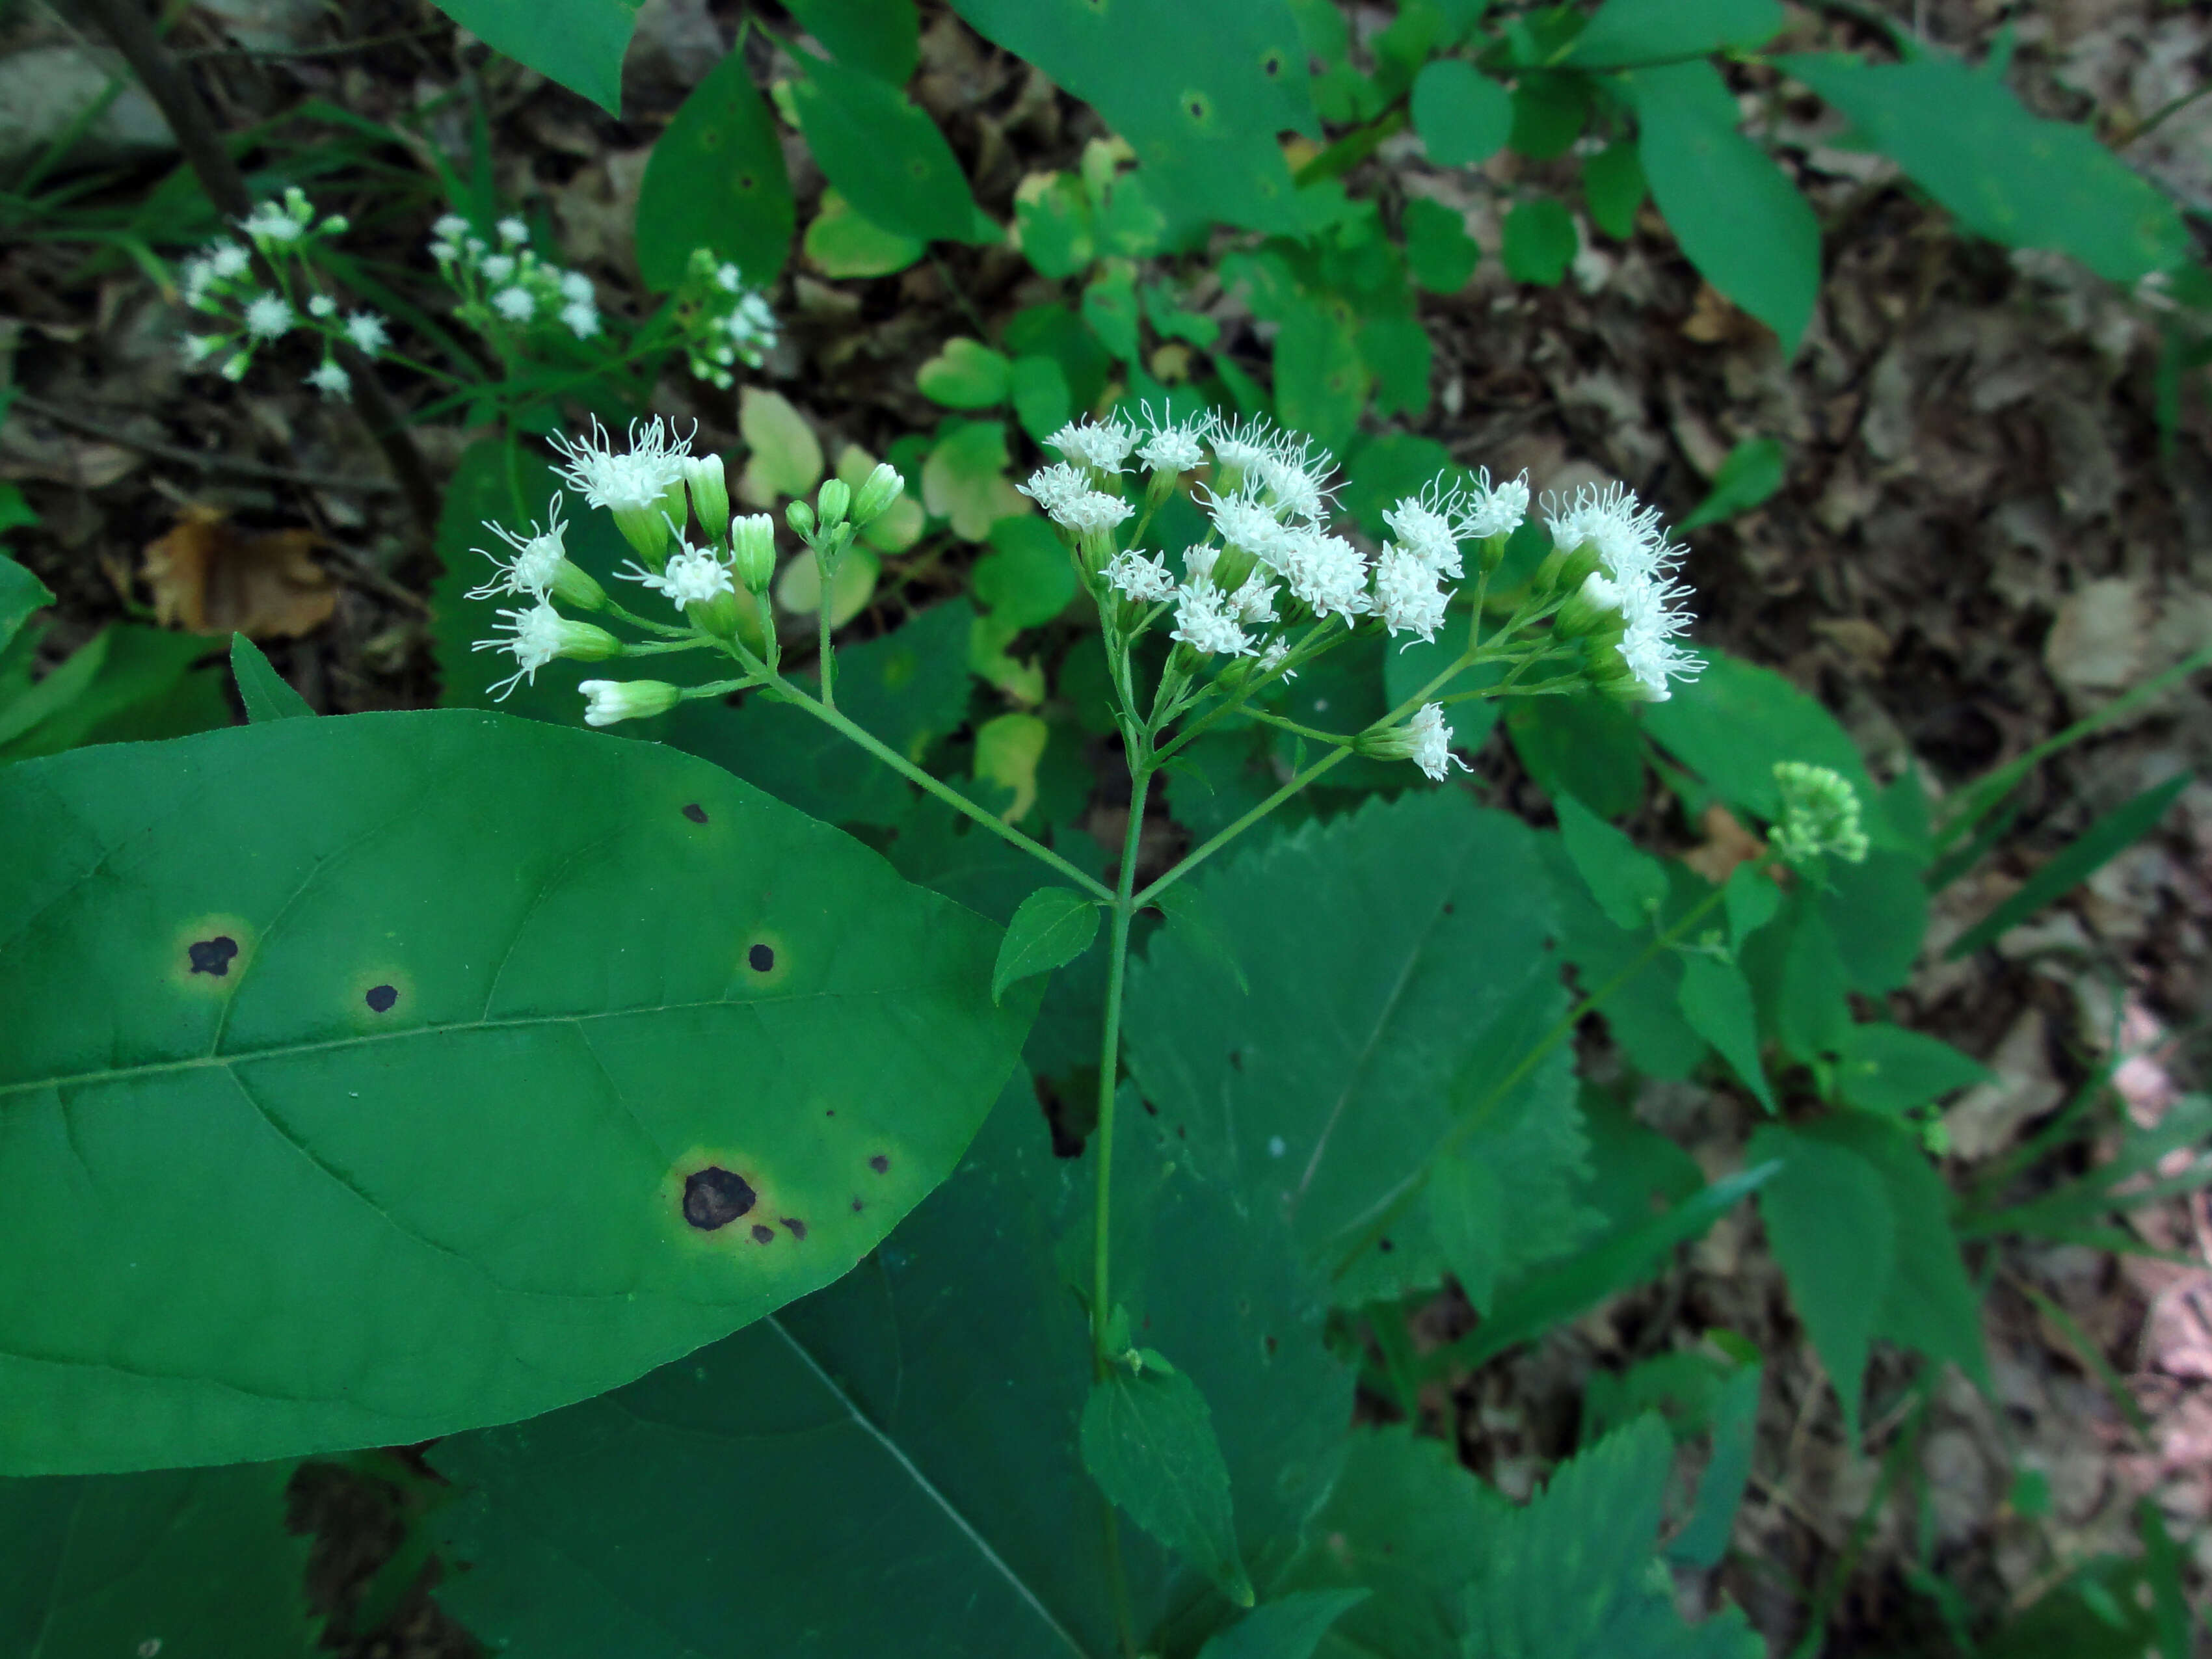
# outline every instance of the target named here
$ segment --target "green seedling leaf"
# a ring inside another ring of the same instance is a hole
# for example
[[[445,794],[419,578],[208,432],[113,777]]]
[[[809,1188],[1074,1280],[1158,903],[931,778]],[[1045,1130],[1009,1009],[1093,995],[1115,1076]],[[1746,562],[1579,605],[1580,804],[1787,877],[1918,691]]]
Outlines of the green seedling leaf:
[[[981,542],[1001,520],[1033,512],[1034,501],[1017,489],[1006,475],[1010,457],[1003,422],[948,421],[940,430],[940,439],[921,467],[921,480],[923,503],[931,514],[948,520],[955,535],[969,542]]]
[[[993,974],[993,1000],[1001,1003],[1006,987],[1022,980],[1065,966],[1086,952],[1097,937],[1100,919],[1097,902],[1072,889],[1046,885],[1031,893],[1017,909],[1003,936]]]
[[[1871,67],[1849,53],[1802,54],[1781,58],[1777,63],[1839,110],[1874,148],[1895,159],[1911,178],[1973,232],[2008,246],[2054,250],[2070,255],[2107,280],[2124,286],[2185,259],[2190,241],[2176,203],[2102,146],[2088,125],[2036,118],[2021,105],[1993,63],[1977,70],[1940,52],[1923,52],[1907,62]]]
[[[1578,238],[1572,216],[1564,204],[1551,198],[1536,198],[1518,203],[1508,212],[1504,225],[1501,256],[1506,272],[1516,281],[1547,286],[1558,286],[1578,251]]]
[[[1228,1474],[1206,1400],[1194,1383],[1181,1374],[1148,1366],[1138,1375],[1119,1368],[1093,1386],[1081,1417],[1079,1439],[1084,1465],[1108,1498],[1151,1534],[1203,1572],[1237,1606],[1250,1607],[1255,1598],[1237,1547]]]
[[[914,0],[792,0],[787,8],[802,26],[842,64],[867,72],[896,87],[904,85],[920,62],[919,18]]]
[[[1707,1569],[1718,1565],[1730,1542],[1735,1518],[1752,1472],[1763,1368],[1753,1363],[1735,1372],[1723,1387],[1715,1403],[1711,1431],[1712,1453],[1698,1486],[1690,1516],[1670,1541],[1666,1552],[1668,1560]]]
[[[620,118],[621,68],[642,0],[436,0],[441,10],[486,45],[540,73]]]
[[[816,218],[810,222],[802,242],[805,257],[824,276],[833,279],[872,277],[896,273],[914,264],[927,251],[927,241],[886,230],[858,214],[840,191],[824,188]]]
[[[2017,892],[1960,937],[1946,953],[1946,960],[1956,960],[1984,947],[2071,890],[2127,848],[2150,833],[2193,780],[2186,773],[2148,790],[2100,817],[2082,834],[2037,870]]]
[[[1774,1123],[1755,1130],[1745,1151],[1747,1161],[1779,1161],[1783,1168],[1761,1190],[1759,1206],[1771,1246],[1786,1277],[1792,1302],[1839,1397],[1850,1445],[1859,1443],[1861,1398],[1869,1346],[1876,1333],[1896,1265],[1898,1219],[1881,1173],[1853,1150]]]
[[[1709,495],[1677,527],[1685,532],[1752,509],[1771,497],[1780,488],[1784,477],[1785,454],[1779,440],[1770,438],[1747,439],[1735,447],[1715,474]]]
[[[1249,983],[1210,900],[1194,884],[1180,881],[1163,892],[1156,902],[1177,943],[1227,972],[1241,993],[1249,994]]]
[[[775,122],[752,78],[744,52],[733,50],[692,89],[653,148],[639,191],[635,218],[635,245],[639,271],[651,289],[665,294],[684,281],[694,249],[707,248],[720,261],[733,262],[757,287],[770,284],[784,266],[795,222],[795,208]]]
[[[1726,1060],[1731,1068],[1770,1114],[1778,1109],[1761,1065],[1756,1017],[1750,989],[1739,966],[1699,951],[1684,955],[1679,1002],[1686,1021]]]
[[[0,1629],[18,1659],[76,1659],[76,1656],[160,1654],[182,1659],[305,1659],[321,1651],[304,1593],[309,1540],[287,1530],[286,1488],[296,1464],[264,1463],[118,1475],[56,1477],[0,1480],[0,1554],[9,1565],[0,1590]]]
[[[1115,261],[1104,265],[1085,288],[1080,302],[1081,316],[1115,357],[1125,362],[1134,362],[1139,353],[1139,303],[1135,294],[1133,268],[1126,262]]]
[[[0,965],[0,993],[23,1036],[0,1057],[0,1178],[16,1194],[0,1292],[0,1468],[11,1474],[105,1472],[402,1443],[531,1415],[617,1384],[842,1274],[955,1164],[1018,1054],[1036,1002],[988,1003],[995,927],[901,880],[879,857],[711,767],[666,749],[468,710],[248,725],[158,746],[90,750],[0,771],[0,814],[46,854],[0,870],[0,929],[40,941]]]
[[[1574,41],[1565,61],[1586,69],[1631,68],[1650,61],[1756,49],[1780,31],[1787,19],[1778,0],[1606,0]]]
[[[1411,98],[1411,118],[1432,163],[1440,167],[1471,166],[1487,160],[1504,146],[1513,125],[1512,98],[1504,87],[1481,74],[1462,58],[1441,58],[1430,61],[1414,79]]]
[[[830,619],[833,629],[842,627],[865,610],[873,596],[881,574],[879,560],[864,546],[853,546],[840,556],[832,581]],[[819,562],[811,551],[803,551],[788,560],[779,574],[773,590],[777,607],[793,615],[815,615],[821,607],[821,574]]]
[[[1407,201],[1401,220],[1409,275],[1418,285],[1433,294],[1449,295],[1459,293],[1471,277],[1480,258],[1480,247],[1468,234],[1463,216],[1440,203],[1417,196]]]
[[[908,101],[899,89],[872,74],[803,55],[800,77],[790,83],[793,102],[810,149],[830,180],[862,216],[886,231],[922,240],[988,240],[988,222],[982,219],[957,157],[929,115]]]
[[[1440,1157],[1431,1172],[1425,1194],[1429,1223],[1443,1260],[1478,1316],[1486,1316],[1492,1303],[1500,1267],[1507,1255],[1503,1231],[1507,1206],[1499,1173],[1489,1162],[1463,1152]]]
[[[824,456],[812,427],[788,400],[779,393],[750,384],[740,390],[738,414],[740,431],[750,452],[736,488],[742,501],[757,508],[771,508],[780,499],[808,497],[823,475]]]
[[[258,647],[242,634],[234,632],[230,657],[233,672],[248,720],[254,722],[314,715],[315,712],[301,695],[278,674]]]
[[[1756,858],[1738,864],[1729,874],[1723,890],[1723,903],[1729,920],[1732,948],[1740,954],[1748,939],[1771,921],[1781,906],[1784,893],[1776,880]]]
[[[1989,1080],[1991,1075],[1984,1066],[1940,1039],[1894,1025],[1874,1023],[1852,1025],[1843,1040],[1837,1076],[1838,1091],[1845,1103],[1867,1110],[1898,1115],[1914,1111],[1962,1088]]]
[[[1233,1625],[1212,1637],[1200,1651],[1199,1659],[1310,1659],[1331,1628],[1346,1613],[1366,1601],[1370,1592],[1363,1589],[1294,1592],[1255,1607]]]
[[[1553,802],[1568,854],[1601,908],[1617,927],[1633,932],[1649,929],[1667,895],[1668,883],[1664,868],[1657,859],[1637,848],[1629,837],[1590,811],[1571,795],[1562,794]]]
[[[1004,356],[973,338],[957,337],[946,340],[936,356],[924,362],[916,374],[916,386],[922,395],[944,406],[964,410],[992,407],[1006,401],[1011,387],[1011,362]]]
[[[1010,372],[1010,392],[1016,415],[1024,430],[1039,442],[1067,422],[1073,411],[1073,399],[1064,369],[1054,358],[1040,355],[1029,355],[1013,359]]]
[[[12,559],[0,554],[0,650],[11,644],[27,620],[35,611],[54,602],[54,596],[40,580]]]
[[[1696,61],[1625,74],[1620,82],[1638,118],[1640,163],[1656,204],[1694,268],[1720,293],[1776,332],[1786,354],[1793,354],[1810,319],[1820,273],[1820,228],[1810,206],[1771,158],[1739,132],[1736,104],[1711,63]]]
[[[1634,143],[1620,139],[1587,158],[1583,165],[1583,197],[1593,223],[1606,234],[1620,241],[1630,239],[1635,232],[1637,213],[1649,191]]]

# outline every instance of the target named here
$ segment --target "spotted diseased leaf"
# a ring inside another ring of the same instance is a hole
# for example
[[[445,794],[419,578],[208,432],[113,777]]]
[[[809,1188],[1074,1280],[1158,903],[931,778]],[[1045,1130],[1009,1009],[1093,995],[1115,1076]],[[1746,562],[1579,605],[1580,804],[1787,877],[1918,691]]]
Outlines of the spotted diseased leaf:
[[[824,173],[857,212],[883,230],[925,240],[988,240],[997,233],[980,213],[957,158],[933,119],[895,87],[869,73],[806,56],[801,76],[792,83],[792,97],[810,149]]]
[[[621,67],[642,0],[435,0],[441,9],[483,42],[620,117]]]
[[[785,263],[795,223],[795,209],[778,131],[742,51],[732,51],[692,89],[653,148],[640,188],[635,220],[638,270],[652,289],[665,294],[684,281],[694,249],[707,248],[719,260],[734,263],[755,287],[770,284]]]
[[[988,1000],[995,927],[904,882],[875,854],[704,763],[663,748],[465,710],[253,724],[158,746],[87,750],[0,771],[0,813],[33,852],[0,868],[0,1002],[18,1036],[0,1054],[0,1180],[15,1194],[0,1273],[0,1468],[12,1474],[108,1472],[405,1442],[530,1415],[618,1384],[839,1276],[953,1167],[1018,1054],[1036,999]]]

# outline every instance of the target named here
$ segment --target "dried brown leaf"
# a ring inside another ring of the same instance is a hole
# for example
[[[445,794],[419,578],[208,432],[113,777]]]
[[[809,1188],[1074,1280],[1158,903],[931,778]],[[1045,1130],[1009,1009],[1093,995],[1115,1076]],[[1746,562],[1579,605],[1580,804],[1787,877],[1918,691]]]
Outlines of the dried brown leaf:
[[[152,590],[157,621],[196,633],[222,635],[237,631],[256,638],[298,636],[329,620],[337,598],[331,578],[311,556],[320,539],[310,531],[252,532],[233,525],[218,508],[189,507],[172,531],[145,547],[142,574]]]

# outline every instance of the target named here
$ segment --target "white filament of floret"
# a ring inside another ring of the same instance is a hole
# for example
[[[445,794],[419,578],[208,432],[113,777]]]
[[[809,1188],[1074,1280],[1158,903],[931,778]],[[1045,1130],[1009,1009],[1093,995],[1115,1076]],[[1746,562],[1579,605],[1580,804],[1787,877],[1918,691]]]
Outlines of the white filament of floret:
[[[274,340],[293,327],[296,319],[293,307],[282,295],[270,292],[264,292],[255,295],[244,310],[244,322],[247,332],[258,339]]]
[[[1105,579],[1119,592],[1134,602],[1147,604],[1164,602],[1174,597],[1177,584],[1168,570],[1163,556],[1147,556],[1133,549],[1117,554],[1104,568]]]
[[[1208,426],[1201,420],[1187,424],[1156,425],[1151,429],[1136,452],[1146,466],[1157,471],[1180,473],[1192,471],[1203,463],[1205,453],[1202,441]]]
[[[1406,729],[1413,741],[1412,760],[1431,781],[1445,781],[1452,764],[1467,772],[1473,769],[1450,751],[1451,733],[1440,704],[1431,702],[1423,705],[1408,722]]]
[[[1139,436],[1134,428],[1116,418],[1102,423],[1086,420],[1066,423],[1044,441],[1071,463],[1109,473],[1120,473]]]
[[[510,245],[525,243],[529,239],[529,230],[526,222],[518,216],[507,216],[498,221],[495,228],[501,241]]]
[[[1399,550],[1421,562],[1435,576],[1458,579],[1464,571],[1457,543],[1459,498],[1456,494],[1445,494],[1434,483],[1420,497],[1405,496],[1383,513],[1384,520],[1396,538]]]
[[[1386,546],[1376,567],[1374,580],[1375,609],[1390,634],[1410,633],[1430,641],[1445,621],[1448,598],[1431,563],[1419,553],[1392,544]]]
[[[574,302],[595,301],[595,288],[589,276],[580,271],[570,270],[561,275],[558,285],[561,294],[565,300]]]
[[[1216,459],[1224,465],[1242,471],[1254,471],[1269,456],[1279,436],[1272,423],[1262,416],[1222,424],[1217,423],[1210,435]]]
[[[1508,534],[1518,528],[1527,516],[1530,495],[1526,472],[1492,486],[1486,468],[1480,471],[1474,486],[1468,492],[1460,533],[1477,538]]]
[[[1223,594],[1209,581],[1197,580],[1186,583],[1177,593],[1176,625],[1170,637],[1207,654],[1247,655],[1253,652],[1251,639],[1235,617],[1234,601]]]
[[[326,358],[303,379],[303,383],[314,388],[326,398],[350,398],[351,380],[347,371],[335,361]]]
[[[1332,493],[1326,482],[1331,469],[1328,455],[1309,440],[1279,433],[1253,468],[1264,487],[1269,503],[1280,515],[1315,521],[1324,516]]]
[[[513,558],[502,562],[496,554],[480,548],[471,550],[492,561],[495,575],[465,595],[471,599],[484,599],[527,593],[543,601],[550,593],[565,556],[562,499],[557,493],[550,500],[547,526],[542,532],[531,524],[529,537],[523,537],[491,520],[484,521],[484,526],[514,550]]]
[[[344,332],[352,344],[365,355],[373,356],[383,350],[389,343],[389,331],[385,320],[375,313],[358,312],[348,317],[343,325]]]
[[[592,337],[599,331],[601,325],[600,316],[595,306],[588,301],[575,301],[563,307],[560,313],[561,319],[579,340]]]
[[[1570,553],[1587,543],[1595,545],[1611,574],[1619,578],[1634,574],[1657,574],[1672,569],[1681,556],[1667,538],[1657,509],[1644,506],[1633,493],[1617,483],[1602,489],[1584,485],[1571,501],[1564,504],[1547,497],[1545,514],[1557,547]]]
[[[1129,517],[1134,510],[1131,504],[1116,496],[1097,491],[1085,491],[1073,497],[1052,515],[1056,522],[1079,532],[1097,532],[1110,530]]]
[[[667,560],[663,570],[655,574],[632,562],[617,574],[661,594],[679,607],[709,601],[722,593],[732,592],[734,586],[729,569],[711,550],[679,544],[678,549]]]
[[[1240,493],[1224,497],[1206,493],[1202,500],[1216,532],[1226,545],[1239,548],[1273,567],[1279,568],[1286,533],[1271,509],[1250,496]]]
[[[557,434],[551,441],[570,463],[560,474],[569,488],[583,495],[591,506],[612,511],[640,510],[654,505],[680,475],[681,465],[690,453],[690,437],[677,434],[657,416],[645,422],[634,422],[630,427],[629,453],[613,453],[611,439],[594,416],[590,437],[575,441]]]
[[[1081,471],[1064,463],[1057,463],[1037,470],[1017,490],[1031,497],[1046,514],[1059,522],[1060,511],[1078,495],[1089,492],[1088,480]]]
[[[1557,546],[1571,551],[1586,544],[1595,546],[1605,568],[1602,587],[1583,586],[1594,601],[1618,606],[1625,623],[1619,653],[1647,701],[1664,701],[1671,695],[1670,680],[1693,678],[1703,665],[1674,643],[1692,619],[1683,604],[1691,589],[1670,579],[1683,555],[1664,530],[1657,509],[1644,506],[1634,494],[1616,483],[1602,490],[1586,487],[1569,503],[1547,502],[1547,516]]]
[[[1287,537],[1280,569],[1293,595],[1306,604],[1319,617],[1338,614],[1350,619],[1367,613],[1372,607],[1366,589],[1369,564],[1359,550],[1342,537],[1309,530]]]
[[[497,613],[510,636],[475,641],[472,650],[505,650],[513,653],[518,665],[516,673],[489,688],[497,698],[503,701],[518,683],[526,679],[534,684],[535,672],[559,656],[563,620],[551,604],[542,599],[532,610],[503,610]]]
[[[535,313],[538,306],[535,297],[526,289],[517,286],[501,289],[493,297],[493,307],[504,318],[512,322],[527,322]]]

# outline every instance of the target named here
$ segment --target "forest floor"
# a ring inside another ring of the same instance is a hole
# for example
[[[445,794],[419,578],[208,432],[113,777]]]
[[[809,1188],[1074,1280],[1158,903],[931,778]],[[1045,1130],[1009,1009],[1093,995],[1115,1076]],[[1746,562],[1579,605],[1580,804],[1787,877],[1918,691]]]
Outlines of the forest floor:
[[[1654,220],[1631,243],[1591,243],[1559,289],[1512,285],[1496,258],[1509,157],[1473,173],[1430,169],[1411,138],[1393,141],[1352,185],[1390,199],[1424,194],[1460,210],[1486,256],[1464,292],[1422,304],[1437,357],[1430,409],[1406,428],[1540,489],[1622,478],[1678,518],[1740,437],[1779,435],[1792,458],[1784,489],[1760,508],[1692,538],[1699,638],[1782,671],[1839,714],[1884,778],[1912,763],[1940,789],[1966,782],[2212,640],[2212,414],[2201,381],[2164,434],[2155,406],[2156,312],[2069,267],[1964,240],[1879,163],[1790,124],[1802,181],[1824,216],[1827,266],[1817,319],[1796,358],[1700,284]],[[1684,1593],[1740,1601],[1779,1654],[1802,1639],[1811,1597],[1833,1596],[1828,1654],[1949,1652],[1938,1580],[1980,1621],[2027,1603],[2083,1558],[2136,1548],[2136,1503],[2148,1495],[2193,1559],[2192,1588],[2212,1579],[2212,1213],[2201,1194],[2135,1213],[2144,1244],[2191,1264],[2063,1246],[2002,1246],[1979,1260],[1994,1393],[1950,1379],[1915,1432],[1918,1476],[1878,1491],[1904,1372],[1875,1365],[1866,1454],[1855,1454],[1749,1210],[1724,1219],[1662,1282],[1423,1398],[1423,1417],[1486,1476],[1522,1491],[1571,1448],[1583,1379],[1726,1328],[1768,1356],[1754,1471],[1729,1564]],[[0,477],[18,481],[40,518],[10,548],[60,596],[53,656],[122,615],[178,614],[219,635],[244,624],[319,708],[343,712],[435,702],[426,599],[437,562],[351,416],[303,391],[186,377],[175,346],[183,313],[137,270],[63,243],[0,243],[0,379],[22,392],[0,427]],[[1955,963],[1942,949],[2099,812],[2179,771],[2212,776],[2212,705],[2184,690],[2042,767],[2002,856],[1942,893],[1922,968],[1889,1014],[1985,1060],[1997,1077],[1949,1109],[1948,1175],[1971,1185],[2108,1063],[2130,1117],[2148,1124],[2206,1079],[2203,1012],[2212,1003],[2212,784],[2196,782],[2166,823],[2040,921]],[[380,120],[398,117],[470,71],[482,76],[505,193],[549,205],[572,263],[635,295],[627,231],[647,152],[685,90],[729,47],[734,9],[701,0],[648,0],[618,121],[471,48],[429,9],[395,0],[209,0],[171,36],[234,131],[318,99]],[[2212,203],[2212,99],[2126,143],[2147,117],[2212,76],[2212,17],[2152,0],[1894,0],[1886,9],[1974,58],[2010,27],[2015,87],[2045,112],[2089,118],[2136,162],[2198,204]],[[912,377],[938,342],[1038,299],[1038,280],[1010,252],[964,249],[887,278],[830,283],[798,266],[774,297],[788,330],[766,376],[824,428],[875,449],[936,419]],[[987,210],[1003,219],[1024,173],[1070,163],[1096,121],[936,8],[915,94],[946,128]],[[301,1519],[319,1531],[318,1593],[349,1608],[399,1534],[391,1506],[356,1481],[304,1485]],[[1753,1119],[1739,1097],[1690,1085],[1644,1085],[1637,1109],[1717,1171],[1735,1166]],[[333,1644],[356,1659],[422,1659],[468,1650],[418,1587],[373,1628]],[[735,398],[672,373],[653,404],[735,446]],[[199,575],[147,564],[149,546],[209,512],[228,520]],[[69,24],[32,10],[0,44],[0,86],[12,52],[77,44]],[[1499,804],[1535,806],[1508,752],[1492,749],[1478,782]],[[434,208],[398,222],[372,210],[356,217],[406,258]],[[149,181],[169,161],[127,99],[118,117]],[[1680,850],[1727,825],[1685,826],[1653,801],[1639,828]],[[476,434],[447,423],[416,434],[441,472]],[[1227,350],[1258,334],[1236,293],[1213,293]],[[1466,1311],[1447,1297],[1422,1322],[1436,1342],[1466,1328]],[[803,221],[820,179],[793,149]],[[2047,1479],[2048,1504],[2018,1503],[2021,1469]],[[1801,30],[1869,44],[1873,36],[1805,15]],[[1584,1060],[1602,1075],[1611,1060],[1594,1026]]]

